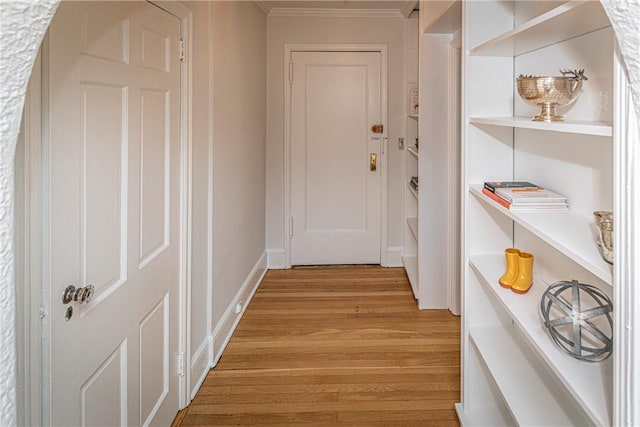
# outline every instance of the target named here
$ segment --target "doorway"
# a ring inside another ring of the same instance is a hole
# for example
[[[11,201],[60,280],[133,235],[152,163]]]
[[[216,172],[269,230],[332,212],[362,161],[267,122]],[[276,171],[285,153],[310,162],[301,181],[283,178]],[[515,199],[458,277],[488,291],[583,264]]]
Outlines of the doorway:
[[[186,285],[183,266],[187,264],[184,242],[187,226],[186,156],[189,141],[183,129],[189,122],[185,109],[185,62],[181,50],[190,19],[181,6],[156,6],[150,2],[61,3],[43,45],[42,132],[27,123],[27,143],[43,160],[30,162],[34,182],[42,182],[42,187],[26,189],[25,197],[35,198],[43,206],[22,204],[35,237],[24,235],[26,244],[42,258],[42,298],[39,281],[34,279],[28,317],[37,320],[43,331],[42,360],[25,374],[25,383],[42,380],[41,402],[27,402],[31,424],[87,424],[96,423],[133,424],[170,423],[179,407],[184,405],[185,385],[178,369],[184,350],[184,308],[181,301]]]
[[[285,239],[287,265],[351,264],[380,264],[387,252],[382,250],[386,246],[386,140],[384,126],[386,119],[386,50],[380,47],[287,46],[286,59],[290,72],[285,83],[285,201],[285,212],[288,222]]]

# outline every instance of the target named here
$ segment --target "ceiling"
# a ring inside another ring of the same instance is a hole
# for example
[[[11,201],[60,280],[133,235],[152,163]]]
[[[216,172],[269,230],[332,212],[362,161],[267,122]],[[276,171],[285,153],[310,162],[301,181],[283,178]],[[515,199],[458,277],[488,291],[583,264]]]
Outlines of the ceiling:
[[[326,1],[306,0],[263,0],[255,2],[262,8],[262,10],[270,16],[318,16],[323,15],[336,16],[345,15],[357,16],[404,17],[408,17],[417,4],[416,0],[345,0],[330,0]]]

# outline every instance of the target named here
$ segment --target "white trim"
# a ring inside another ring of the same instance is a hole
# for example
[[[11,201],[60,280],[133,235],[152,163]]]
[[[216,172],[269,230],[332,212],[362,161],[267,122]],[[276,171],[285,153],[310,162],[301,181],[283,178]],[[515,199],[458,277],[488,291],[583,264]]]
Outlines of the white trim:
[[[211,365],[212,369],[218,362],[230,340],[240,320],[258,287],[267,271],[267,253],[263,252],[240,288],[236,295],[232,300],[214,329],[213,336],[213,352],[214,356]],[[240,304],[240,311],[236,313],[236,306]]]
[[[189,401],[193,400],[207,376],[210,369],[210,359],[212,343],[212,336],[207,336],[196,350],[193,355],[189,365],[189,373],[186,375],[189,376],[191,388],[189,394]]]
[[[448,204],[447,208],[449,221],[448,226],[447,259],[447,297],[449,310],[455,315],[461,315],[461,289],[460,236],[460,222],[454,219],[461,216],[459,192],[460,166],[461,134],[460,130],[461,122],[461,100],[462,96],[455,79],[461,79],[462,73],[462,67],[461,30],[452,34],[452,39],[449,44],[448,57],[448,96],[449,100],[448,123],[448,148],[447,152],[448,162]]]
[[[614,110],[614,186],[617,190],[614,196],[614,223],[616,224],[614,244],[615,261],[614,266],[614,309],[613,396],[613,425],[634,426],[640,422],[640,367],[637,362],[640,357],[640,331],[638,327],[640,316],[636,310],[640,305],[640,292],[636,286],[640,281],[640,254],[636,251],[640,244],[640,234],[637,229],[640,217],[640,202],[637,189],[640,188],[640,175],[636,172],[640,161],[640,138],[637,117],[632,103],[630,87],[620,57],[620,52],[617,48],[614,63],[614,93],[619,94]]]
[[[304,17],[327,18],[405,18],[402,12],[396,9],[346,9],[324,8],[271,8],[268,14],[269,17]]]
[[[403,253],[403,246],[396,246],[394,247],[388,247],[386,257],[387,261],[385,267],[403,267],[402,257]]]
[[[387,74],[387,44],[284,44],[284,70],[288,70],[293,52],[380,52],[381,104],[381,121],[384,125],[384,132],[382,136],[382,150],[380,158],[381,179],[380,208],[380,262],[381,266],[387,266],[387,200],[388,182],[387,178],[388,130],[388,105],[387,93],[388,89]],[[289,237],[289,219],[291,215],[291,151],[292,147],[291,140],[291,85],[288,72],[283,72],[284,97],[284,202],[283,231],[285,258],[284,268],[291,268],[291,241]]]
[[[23,363],[22,369],[18,371],[18,423],[25,425],[37,425],[42,423],[41,387],[42,361],[40,306],[41,238],[41,207],[40,203],[42,118],[42,55],[40,51],[36,58],[26,93],[21,134],[19,138],[23,145],[23,157],[19,160],[16,153],[16,182],[20,173],[24,181],[22,205],[16,205],[16,232],[18,224],[22,224],[22,234],[16,234],[16,278],[21,272],[24,286],[16,288],[16,306],[22,309],[16,311],[18,327],[16,336],[19,341],[17,348],[18,364]]]
[[[181,69],[180,80],[181,149],[180,198],[180,242],[179,255],[180,281],[178,294],[178,343],[177,354],[183,354],[186,361],[191,359],[190,349],[191,327],[191,267],[192,199],[192,126],[193,72],[193,14],[192,10],[175,0],[147,0],[151,3],[180,20],[180,35],[186,46],[186,58],[180,62]],[[182,377],[178,377],[178,410],[184,408],[189,404],[190,376],[184,373]]]
[[[283,269],[287,268],[286,265],[286,258],[284,249],[267,249],[267,265],[269,269]]]
[[[213,366],[213,360],[214,356],[213,349],[213,274],[214,270],[213,259],[213,222],[214,194],[213,190],[214,172],[213,166],[214,162],[214,117],[213,113],[214,107],[214,65],[215,61],[214,48],[214,6],[209,2],[209,32],[208,36],[209,50],[209,80],[208,125],[208,191],[207,196],[208,200],[207,205],[207,251],[208,257],[206,278],[207,282],[206,325],[206,335],[209,339],[208,354],[208,360],[209,366]],[[197,388],[203,383],[201,381]],[[195,386],[193,390],[197,391]]]

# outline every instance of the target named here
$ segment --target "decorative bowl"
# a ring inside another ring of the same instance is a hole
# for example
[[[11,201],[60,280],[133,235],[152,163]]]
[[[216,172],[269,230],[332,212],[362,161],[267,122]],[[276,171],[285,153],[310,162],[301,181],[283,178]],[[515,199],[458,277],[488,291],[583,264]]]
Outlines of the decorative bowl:
[[[613,264],[613,213],[609,211],[594,211],[594,216],[597,227],[597,242],[603,257],[607,262]]]
[[[582,88],[582,82],[588,78],[584,74],[584,70],[560,70],[561,76],[550,77],[546,76],[529,76],[521,75],[516,79],[518,92],[521,98],[528,104],[541,107],[541,114],[534,116],[533,121],[542,121],[547,122],[564,120],[563,116],[557,114],[556,107],[569,105],[576,100]]]

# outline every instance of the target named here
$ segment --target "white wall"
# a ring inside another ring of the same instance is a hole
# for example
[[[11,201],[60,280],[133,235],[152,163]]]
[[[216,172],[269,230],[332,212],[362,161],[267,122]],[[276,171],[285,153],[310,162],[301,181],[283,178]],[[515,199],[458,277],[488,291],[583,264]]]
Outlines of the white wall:
[[[219,326],[227,309],[263,254],[265,247],[265,171],[266,91],[266,17],[254,2],[213,2],[213,134],[214,140],[213,159],[213,282],[212,309],[214,329]]]
[[[284,45],[297,43],[314,44],[326,43],[337,44],[386,44],[388,51],[388,122],[384,124],[388,130],[388,202],[387,219],[389,248],[402,246],[402,152],[397,147],[398,137],[403,137],[405,132],[404,105],[406,87],[404,69],[404,18],[328,18],[306,17],[268,17],[267,26],[267,240],[267,249],[276,253],[284,251],[284,128],[284,86],[284,73]]]

